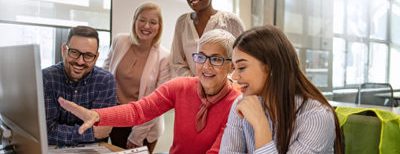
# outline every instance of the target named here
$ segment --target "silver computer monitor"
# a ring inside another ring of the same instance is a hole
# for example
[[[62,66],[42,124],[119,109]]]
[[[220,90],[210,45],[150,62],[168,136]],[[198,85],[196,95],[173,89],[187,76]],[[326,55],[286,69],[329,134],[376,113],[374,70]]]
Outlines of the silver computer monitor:
[[[47,135],[45,113],[42,78],[42,74],[40,64],[40,54],[38,45],[21,45],[17,46],[0,47],[0,108],[1,122],[7,126],[12,132],[11,144],[14,145],[16,153],[43,154],[47,153]]]

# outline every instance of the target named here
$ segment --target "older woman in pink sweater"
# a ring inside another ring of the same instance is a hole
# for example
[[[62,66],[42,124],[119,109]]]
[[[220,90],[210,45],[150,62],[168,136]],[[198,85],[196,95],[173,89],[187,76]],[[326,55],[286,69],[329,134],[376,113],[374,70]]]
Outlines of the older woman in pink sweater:
[[[217,29],[206,33],[200,38],[198,51],[193,54],[192,58],[196,65],[196,77],[182,77],[171,80],[162,85],[149,95],[135,102],[123,105],[95,110],[89,110],[61,98],[59,100],[61,106],[83,120],[84,124],[80,127],[79,132],[82,133],[95,124],[101,126],[103,125],[123,127],[141,124],[155,118],[172,109],[175,109],[175,118],[173,143],[169,153],[180,153],[184,154],[189,153],[193,154],[218,153],[219,147],[229,111],[233,101],[240,93],[233,88],[227,76],[231,69],[231,55],[234,36],[225,30]]]

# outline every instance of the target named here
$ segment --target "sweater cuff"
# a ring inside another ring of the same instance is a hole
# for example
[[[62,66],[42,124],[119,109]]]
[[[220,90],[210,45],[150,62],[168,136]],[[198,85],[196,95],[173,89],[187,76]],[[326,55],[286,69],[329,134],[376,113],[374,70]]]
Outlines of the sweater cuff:
[[[107,116],[103,116],[106,114],[103,109],[91,109],[96,112],[97,112],[99,116],[99,120],[93,124],[95,125],[93,126],[102,126],[102,122],[103,124],[106,120],[107,122]]]

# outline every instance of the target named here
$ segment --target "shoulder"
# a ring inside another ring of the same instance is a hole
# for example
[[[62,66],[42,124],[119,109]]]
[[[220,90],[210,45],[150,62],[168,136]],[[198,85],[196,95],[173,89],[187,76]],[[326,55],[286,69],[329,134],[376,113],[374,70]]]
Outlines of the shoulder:
[[[221,14],[219,15],[225,19],[230,20],[228,19],[236,20],[240,20],[240,18],[235,14],[231,12],[223,11],[218,11],[219,14]]]
[[[230,12],[221,11],[217,11],[219,12],[213,17],[212,22],[218,25],[217,27],[224,29],[225,29],[230,32],[236,37],[240,35],[240,33],[244,31],[244,26],[242,22],[238,16],[237,15]]]
[[[166,82],[163,85],[170,87],[181,89],[184,89],[196,87],[199,82],[199,79],[196,77],[176,77]]]
[[[63,74],[64,67],[62,67],[64,66],[60,63],[53,65],[46,68],[42,70],[43,79],[45,80],[51,78],[56,78],[62,76]]]
[[[116,35],[112,40],[112,45],[115,51],[116,50],[117,50],[122,47],[127,46],[131,44],[130,35],[129,33],[120,33]]]
[[[177,25],[180,24],[182,24],[189,19],[190,19],[190,14],[192,13],[184,13],[186,14],[182,14],[182,15],[178,17],[177,21]]]
[[[235,14],[230,12],[222,11],[217,12],[219,13],[219,18],[225,21],[227,21],[231,23],[241,23],[241,19]]]
[[[186,20],[191,16],[189,15],[193,12],[187,12],[189,13],[185,13],[179,16],[177,20],[177,21],[181,21]]]
[[[190,84],[195,84],[199,82],[199,81],[198,77],[177,77],[173,79],[172,79],[169,81],[168,82],[176,84],[183,84],[181,83]]]
[[[93,77],[97,80],[103,80],[101,81],[110,80],[114,80],[114,78],[112,74],[110,72],[103,69],[99,67],[95,66],[94,65],[93,73]]]
[[[322,120],[334,120],[333,113],[332,109],[327,106],[322,104],[320,101],[313,99],[310,98],[303,102],[305,103],[297,114],[300,119],[301,117],[306,118],[315,117]],[[300,107],[303,100],[300,96],[296,96],[295,101],[296,99],[296,106],[299,107]]]
[[[243,94],[239,93],[238,95],[234,100],[232,106],[232,108],[236,108],[236,106],[237,106],[239,101],[243,98]]]
[[[42,69],[43,75],[47,75],[54,72],[57,72],[58,70],[57,66],[56,65],[58,64],[54,65],[53,65],[46,68]]]
[[[161,58],[168,57],[170,53],[167,48],[166,48],[160,44],[154,48],[159,52]]]

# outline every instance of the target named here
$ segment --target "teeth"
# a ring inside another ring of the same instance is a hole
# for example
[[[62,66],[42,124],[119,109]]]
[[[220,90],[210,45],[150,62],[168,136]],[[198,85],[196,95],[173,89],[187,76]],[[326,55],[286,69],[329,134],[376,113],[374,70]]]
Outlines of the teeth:
[[[200,1],[196,0],[192,0],[191,2],[191,6],[192,5],[196,4]]]
[[[152,33],[148,31],[142,31],[143,34],[148,35]]]
[[[77,70],[82,70],[84,67],[81,66],[81,67],[74,65],[73,68]]]
[[[240,84],[241,88],[246,88],[250,85],[247,84]]]
[[[204,76],[209,77],[214,76],[214,74],[211,74],[203,73]]]

